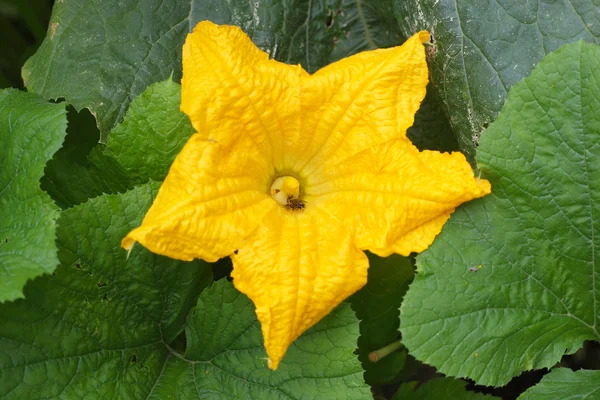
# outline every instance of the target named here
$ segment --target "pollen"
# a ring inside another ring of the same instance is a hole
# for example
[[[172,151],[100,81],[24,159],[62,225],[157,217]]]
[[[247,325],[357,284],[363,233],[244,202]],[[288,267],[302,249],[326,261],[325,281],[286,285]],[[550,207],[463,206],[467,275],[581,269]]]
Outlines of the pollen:
[[[291,176],[283,176],[275,179],[271,186],[270,193],[273,199],[275,199],[279,204],[283,206],[287,206],[290,200],[295,200],[299,198],[300,192],[300,185],[299,181],[295,178]]]

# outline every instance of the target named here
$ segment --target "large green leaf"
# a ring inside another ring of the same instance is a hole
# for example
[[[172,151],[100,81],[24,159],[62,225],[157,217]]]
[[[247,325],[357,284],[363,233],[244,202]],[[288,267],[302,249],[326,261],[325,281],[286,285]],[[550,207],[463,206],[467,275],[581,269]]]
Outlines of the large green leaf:
[[[401,309],[401,325],[404,344],[416,358],[436,367],[445,374],[471,378],[484,385],[502,385],[525,370],[552,367],[563,355],[575,352],[586,339],[599,339],[598,326],[600,289],[599,242],[600,190],[600,47],[581,42],[566,46],[546,57],[524,81],[514,85],[502,112],[482,138],[478,153],[479,168],[492,185],[492,194],[462,207],[454,214],[432,246],[417,258],[418,273],[406,296]]]
[[[493,400],[498,398],[494,396],[467,391],[465,387],[467,383],[464,381],[448,378],[437,378],[425,382],[417,387],[418,382],[410,382],[401,385],[398,391],[391,400],[424,400],[437,399],[460,400]]]
[[[406,36],[422,28],[433,33],[435,41],[429,52],[432,83],[439,92],[462,150],[473,160],[479,135],[500,111],[510,87],[525,77],[542,58],[562,45],[582,39],[596,43],[600,37],[600,15],[597,11],[597,2],[592,0],[557,0],[553,1],[537,0],[472,1],[468,0],[394,0],[399,23]]]
[[[193,305],[200,290],[211,282],[211,266],[201,261],[185,263],[154,255],[137,245],[127,259],[127,252],[120,248],[120,240],[129,230],[138,225],[156,193],[157,184],[143,186],[122,195],[102,196],[63,212],[59,221],[58,238],[61,264],[53,275],[36,279],[26,286],[26,298],[0,307],[0,397],[4,399],[78,398],[111,398],[134,399],[145,398],[160,375],[170,353],[164,344],[171,342],[182,330],[187,312]]]
[[[396,351],[375,362],[369,360],[368,354],[391,344],[399,339],[399,308],[404,294],[413,278],[413,267],[410,259],[396,255],[384,258],[369,254],[369,261],[368,282],[361,290],[351,297],[352,308],[355,310],[360,321],[360,331],[361,335],[358,340],[359,358],[365,370],[365,380],[371,385],[378,385],[391,382],[405,365],[406,355],[406,350]]]
[[[45,164],[60,147],[66,134],[66,111],[63,105],[46,103],[36,95],[14,90],[2,90],[0,94],[0,302],[24,297],[22,289],[26,281],[42,274],[53,272],[58,263],[55,241],[58,209],[49,196],[41,190],[39,181],[43,174]]]
[[[524,392],[519,398],[521,400],[550,400],[559,399],[563,400],[590,399],[588,400],[600,398],[600,371],[586,370],[573,371],[566,368],[559,368],[553,370],[547,375],[536,385]]]
[[[186,330],[188,348],[184,359],[174,357],[156,386],[153,398],[164,399],[175,393],[178,399],[371,399],[370,391],[363,381],[361,365],[353,353],[358,335],[358,321],[348,305],[340,306],[293,343],[276,372],[270,371],[267,366],[260,325],[255,316],[254,307],[248,298],[234,289],[231,283],[224,279],[218,281],[200,296],[196,309],[190,313]]]

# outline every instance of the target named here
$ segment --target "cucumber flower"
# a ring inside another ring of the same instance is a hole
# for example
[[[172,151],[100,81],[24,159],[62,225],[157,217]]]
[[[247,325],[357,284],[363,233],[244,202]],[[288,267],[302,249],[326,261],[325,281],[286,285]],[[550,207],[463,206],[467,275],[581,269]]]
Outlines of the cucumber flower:
[[[405,136],[426,93],[428,74],[423,43],[429,40],[428,32],[419,32],[401,46],[365,52],[340,60],[310,75],[300,65],[289,65],[270,59],[236,26],[219,26],[207,21],[199,23],[184,44],[181,110],[188,115],[196,131],[178,155],[142,223],[122,240],[123,248],[130,249],[137,241],[152,252],[185,261],[198,258],[211,262],[230,255],[233,261],[233,284],[254,302],[271,368],[275,370],[292,342],[367,282],[368,261],[364,249],[384,257],[396,252],[404,256],[427,249],[457,205],[491,192],[489,182],[475,178],[472,169],[462,154],[418,150]]]

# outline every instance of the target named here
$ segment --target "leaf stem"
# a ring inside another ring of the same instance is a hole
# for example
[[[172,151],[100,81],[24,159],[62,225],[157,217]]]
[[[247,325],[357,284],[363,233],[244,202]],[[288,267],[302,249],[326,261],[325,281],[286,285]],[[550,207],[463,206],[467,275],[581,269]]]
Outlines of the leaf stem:
[[[194,364],[198,362],[184,358],[186,357],[180,353],[176,350],[167,344],[168,343],[163,342],[163,343],[171,355],[172,355],[180,359],[189,363]]]
[[[400,340],[391,343],[379,349],[369,353],[368,357],[371,362],[376,362],[394,352],[404,347]]]

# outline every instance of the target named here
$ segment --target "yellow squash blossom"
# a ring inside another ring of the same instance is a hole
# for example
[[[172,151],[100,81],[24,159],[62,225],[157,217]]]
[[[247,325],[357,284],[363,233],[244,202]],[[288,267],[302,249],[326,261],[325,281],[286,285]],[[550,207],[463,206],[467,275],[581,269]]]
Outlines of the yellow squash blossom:
[[[428,74],[422,42],[430,40],[427,31],[416,34],[402,46],[361,53],[332,64],[310,75],[298,65],[287,65],[270,59],[237,27],[200,22],[183,46],[182,111],[186,113],[196,131],[177,157],[142,225],[128,234],[121,244],[129,250],[136,241],[156,253],[183,260],[199,258],[212,262],[231,254],[234,285],[254,302],[269,359],[269,367],[276,370],[290,343],[366,283],[368,262],[363,249],[385,257],[393,253],[405,255],[427,249],[457,205],[491,192],[488,181],[476,179],[462,153],[444,154],[432,151],[419,152],[406,137],[406,130],[413,124],[414,115],[425,95]]]

